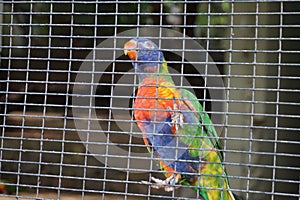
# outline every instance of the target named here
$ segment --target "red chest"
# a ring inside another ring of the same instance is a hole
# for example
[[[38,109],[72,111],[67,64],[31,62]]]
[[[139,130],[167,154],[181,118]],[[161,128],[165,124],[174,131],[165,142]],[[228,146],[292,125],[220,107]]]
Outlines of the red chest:
[[[175,102],[174,101],[174,94],[173,90],[163,85],[164,82],[158,82],[158,84],[154,84],[157,82],[146,82],[142,82],[141,86],[138,89],[137,97],[136,98],[134,104],[134,115],[136,120],[152,120],[159,121],[163,119],[164,119],[170,115],[169,110],[172,110]],[[157,81],[156,78],[155,81]]]

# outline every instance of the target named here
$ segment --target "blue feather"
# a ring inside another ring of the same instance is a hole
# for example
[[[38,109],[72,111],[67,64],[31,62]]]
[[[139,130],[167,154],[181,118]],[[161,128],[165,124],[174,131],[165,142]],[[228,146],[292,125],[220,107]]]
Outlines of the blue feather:
[[[150,148],[153,148],[155,154],[165,162],[168,166],[172,168],[177,172],[185,175],[186,179],[190,179],[195,178],[185,173],[196,173],[198,170],[200,162],[198,157],[192,157],[188,150],[187,145],[181,142],[179,136],[173,134],[171,126],[168,124],[172,121],[171,116],[170,116],[163,122],[152,123],[149,120],[146,126],[146,137],[149,143]]]

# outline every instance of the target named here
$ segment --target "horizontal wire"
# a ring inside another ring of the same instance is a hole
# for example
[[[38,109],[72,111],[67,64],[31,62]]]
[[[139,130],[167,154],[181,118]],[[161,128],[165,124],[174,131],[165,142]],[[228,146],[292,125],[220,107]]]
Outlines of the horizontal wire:
[[[53,4],[67,3],[76,4],[93,4],[97,3],[98,4],[107,4],[116,3],[116,0],[108,0],[110,1],[104,0],[100,2],[98,1],[94,1],[78,0],[74,1],[68,0],[70,1],[62,0],[58,0],[46,1],[36,0],[32,2],[29,3],[32,4],[38,3]],[[169,3],[174,3],[174,0],[164,0],[163,2],[159,0],[155,0],[146,3],[153,4],[155,4],[160,3],[158,4]],[[143,2],[137,1],[129,1],[123,0],[117,3],[120,4],[143,4]],[[12,1],[6,0],[4,1],[0,1],[0,2],[7,3],[12,3],[17,4],[28,3],[30,2],[22,0],[16,1]],[[225,1],[221,0],[201,0],[201,2],[206,3],[221,3]],[[191,0],[187,2],[184,0],[178,0],[175,2],[180,3],[199,3],[199,0]],[[291,2],[291,0],[268,0],[268,2],[278,3],[279,2]],[[225,2],[232,3],[232,2],[245,3],[243,0],[239,1],[230,0],[226,0]],[[265,2],[263,1],[251,0],[247,0],[247,2],[252,3]]]

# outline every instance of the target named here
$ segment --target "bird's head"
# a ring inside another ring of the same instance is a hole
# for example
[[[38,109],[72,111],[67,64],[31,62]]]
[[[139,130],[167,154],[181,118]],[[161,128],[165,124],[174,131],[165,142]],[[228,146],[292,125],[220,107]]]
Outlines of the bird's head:
[[[162,52],[161,52],[156,44],[150,40],[145,38],[139,38],[137,39],[132,39],[125,43],[124,48],[124,54],[128,56],[132,61],[133,67],[134,67],[136,72],[141,73],[142,73],[141,76],[144,77],[153,76],[153,74],[162,73],[168,73],[167,70],[167,66]]]

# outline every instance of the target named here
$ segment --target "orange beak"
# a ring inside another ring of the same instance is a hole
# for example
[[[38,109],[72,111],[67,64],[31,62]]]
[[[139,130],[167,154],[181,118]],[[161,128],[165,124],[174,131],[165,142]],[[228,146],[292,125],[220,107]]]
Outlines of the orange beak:
[[[131,40],[127,42],[126,42],[124,46],[124,54],[128,56],[131,60],[136,60],[136,54],[137,54],[136,50],[137,46],[137,42],[135,40]]]

